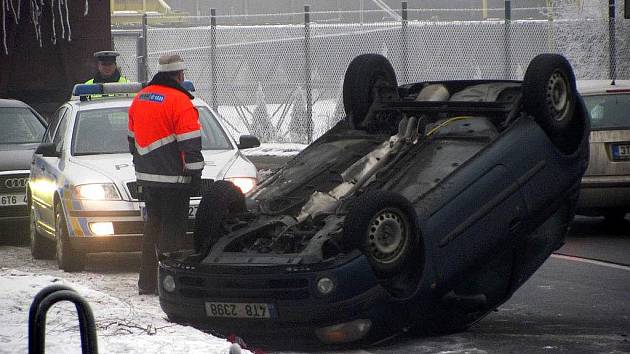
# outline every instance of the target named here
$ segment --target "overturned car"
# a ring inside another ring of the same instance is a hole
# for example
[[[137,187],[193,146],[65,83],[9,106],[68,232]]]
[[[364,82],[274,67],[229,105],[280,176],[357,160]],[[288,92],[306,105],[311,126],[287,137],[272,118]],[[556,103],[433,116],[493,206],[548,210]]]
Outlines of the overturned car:
[[[249,338],[299,338],[327,344],[365,343],[406,329],[430,336],[463,330],[507,300],[563,242],[577,202],[580,180],[587,166],[589,125],[583,102],[577,94],[572,68],[563,56],[542,53],[530,62],[523,81],[490,80],[427,82],[398,86],[392,65],[381,55],[367,54],[356,57],[347,68],[343,90],[347,117],[245,196],[228,182],[215,182],[205,193],[196,217],[195,250],[160,262],[160,305],[169,318]]]

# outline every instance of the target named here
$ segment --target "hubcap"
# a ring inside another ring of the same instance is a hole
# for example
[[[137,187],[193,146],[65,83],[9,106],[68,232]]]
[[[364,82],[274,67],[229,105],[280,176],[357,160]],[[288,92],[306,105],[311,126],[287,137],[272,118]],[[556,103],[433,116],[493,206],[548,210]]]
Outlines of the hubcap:
[[[561,72],[555,71],[549,80],[547,93],[548,101],[551,106],[553,113],[554,119],[560,121],[565,118],[564,111],[568,104],[568,85],[567,80]]]
[[[384,263],[390,263],[396,261],[401,255],[405,247],[407,237],[409,237],[408,232],[408,226],[405,219],[400,211],[396,209],[385,209],[376,214],[370,223],[368,234],[368,248],[373,258],[378,261]]]

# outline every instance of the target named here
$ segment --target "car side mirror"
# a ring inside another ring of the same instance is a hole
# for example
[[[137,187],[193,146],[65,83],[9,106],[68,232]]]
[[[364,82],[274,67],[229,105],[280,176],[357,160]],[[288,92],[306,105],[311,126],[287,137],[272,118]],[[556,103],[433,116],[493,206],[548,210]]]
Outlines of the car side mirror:
[[[38,147],[35,152],[35,154],[40,154],[44,156],[42,157],[61,157],[61,153],[57,151],[56,146],[56,144],[52,143],[41,143]]]
[[[258,138],[252,135],[241,135],[239,139],[239,142],[237,146],[240,149],[245,149],[252,148],[260,146],[260,142]]]

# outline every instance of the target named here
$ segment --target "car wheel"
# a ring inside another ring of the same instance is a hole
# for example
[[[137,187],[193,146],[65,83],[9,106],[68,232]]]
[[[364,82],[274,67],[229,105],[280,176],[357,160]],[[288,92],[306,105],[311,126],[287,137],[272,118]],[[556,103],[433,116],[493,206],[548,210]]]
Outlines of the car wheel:
[[[524,108],[527,113],[533,116],[541,127],[559,148],[564,148],[570,128],[575,117],[577,92],[574,73],[571,66],[564,56],[556,54],[540,54],[531,61],[524,76],[523,84]]]
[[[376,273],[380,275],[387,276],[398,273],[408,264],[416,249],[418,236],[415,212],[408,200],[399,194],[383,191],[369,191],[358,197],[350,207],[344,222],[344,240],[350,249],[358,248],[366,255]]]
[[[30,209],[30,215],[29,222],[30,228],[29,233],[31,254],[34,259],[50,259],[54,257],[54,249],[49,241],[37,230],[36,225],[37,222],[34,207],[32,206],[28,209]]]
[[[56,257],[59,268],[67,272],[74,272],[84,270],[85,255],[81,254],[74,249],[69,242],[69,238],[65,216],[61,205],[57,203],[55,206],[55,222],[56,244]]]
[[[390,115],[385,112],[379,113],[379,119],[375,122],[367,122],[366,119],[372,105],[375,101],[390,101],[399,99],[397,79],[393,68],[388,59],[381,55],[373,54],[364,54],[358,56],[351,61],[345,74],[343,85],[343,99],[346,115],[352,128],[357,129],[364,129],[370,132],[378,132],[383,129],[382,123],[389,126],[387,130],[396,130],[398,122],[386,122]],[[386,120],[377,125],[378,120]]]
[[[226,181],[216,181],[203,193],[195,219],[195,228],[193,238],[195,251],[198,253],[207,253],[214,242],[223,235],[223,231],[221,228],[221,223],[229,214],[233,213],[244,212],[246,209],[244,196],[240,189],[230,182]]]

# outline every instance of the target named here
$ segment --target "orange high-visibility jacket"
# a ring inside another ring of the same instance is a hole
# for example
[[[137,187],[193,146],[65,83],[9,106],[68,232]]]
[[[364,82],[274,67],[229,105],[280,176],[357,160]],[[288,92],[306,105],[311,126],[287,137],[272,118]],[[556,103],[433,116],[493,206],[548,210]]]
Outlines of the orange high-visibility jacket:
[[[137,181],[142,185],[149,186],[172,187],[188,187],[193,176],[199,176],[204,166],[203,156],[201,152],[201,133],[197,110],[193,105],[190,96],[176,88],[154,84],[146,87],[136,95],[129,109],[128,128],[129,132],[128,136],[130,151],[133,155]]]

